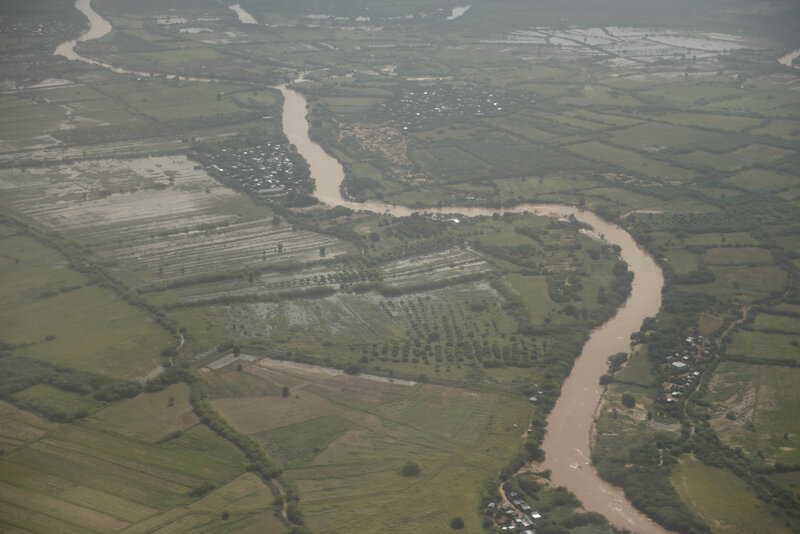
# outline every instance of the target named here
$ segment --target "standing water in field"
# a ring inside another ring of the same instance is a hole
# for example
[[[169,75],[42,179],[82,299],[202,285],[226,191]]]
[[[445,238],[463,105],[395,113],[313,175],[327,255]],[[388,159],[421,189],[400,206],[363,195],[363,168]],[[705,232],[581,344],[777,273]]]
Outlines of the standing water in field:
[[[452,13],[447,18],[448,21],[453,20],[462,16],[471,8],[471,4],[466,6],[457,6],[452,9]]]
[[[242,8],[240,4],[234,4],[234,5],[227,6],[236,13],[238,17],[240,22],[244,24],[257,24],[258,22],[253,16]]]
[[[800,67],[796,67],[793,63],[794,59],[800,56],[800,47],[779,58],[778,62],[786,66],[800,68]]]
[[[661,305],[662,273],[651,256],[639,246],[627,232],[590,212],[573,206],[542,204],[524,204],[507,209],[495,210],[489,208],[456,206],[425,211],[436,213],[458,212],[470,216],[489,216],[495,213],[529,213],[557,217],[573,217],[588,224],[608,242],[621,247],[621,256],[635,276],[630,297],[614,317],[593,332],[562,388],[561,395],[548,419],[548,429],[543,445],[547,458],[543,466],[552,471],[551,479],[556,484],[565,486],[576,494],[587,510],[602,513],[617,527],[644,534],[663,534],[667,532],[633,507],[620,489],[600,479],[590,462],[590,442],[594,414],[603,393],[597,381],[607,368],[607,357],[614,353],[628,350],[630,334],[638,330],[643,320],[657,313]],[[306,111],[307,102],[301,94],[283,85],[278,88],[284,96],[283,125],[286,136],[308,162],[317,186],[316,196],[326,204],[401,216],[406,216],[416,211],[404,206],[395,206],[376,201],[357,203],[344,199],[339,190],[345,174],[340,163],[309,138]],[[90,0],[77,0],[76,5],[90,20],[91,28],[78,39],[61,44],[55,52],[70,59],[85,61],[118,72],[130,72],[79,55],[73,50],[77,42],[101,37],[110,31],[111,25],[90,8]]]

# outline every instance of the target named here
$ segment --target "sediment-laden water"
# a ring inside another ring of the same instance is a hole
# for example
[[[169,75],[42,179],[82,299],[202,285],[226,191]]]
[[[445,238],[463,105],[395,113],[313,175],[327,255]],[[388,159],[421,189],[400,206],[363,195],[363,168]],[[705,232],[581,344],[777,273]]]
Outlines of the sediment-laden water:
[[[602,398],[603,390],[598,384],[599,376],[606,372],[608,355],[629,350],[631,333],[637,331],[645,318],[656,315],[661,305],[662,273],[652,257],[620,227],[602,219],[591,212],[566,205],[544,204],[523,204],[512,208],[497,210],[480,207],[454,206],[425,210],[434,213],[457,213],[468,216],[489,216],[497,212],[528,213],[562,218],[570,216],[588,224],[608,242],[621,247],[621,255],[634,275],[632,294],[614,317],[593,331],[562,388],[561,395],[548,419],[548,429],[543,445],[547,458],[543,467],[552,471],[551,479],[555,484],[566,486],[578,496],[586,509],[604,514],[616,526],[645,534],[663,534],[667,532],[638,511],[625,498],[622,490],[600,479],[590,461],[590,441],[595,412]],[[325,204],[400,216],[405,216],[419,210],[373,201],[358,204],[341,197],[340,188],[344,175],[342,165],[308,137],[307,102],[300,93],[284,85],[278,88],[284,96],[283,123],[284,133],[310,165],[311,173],[316,182],[316,196]],[[77,0],[76,7],[88,17],[92,28],[77,39],[60,44],[55,53],[73,60],[83,61],[119,72],[149,75],[153,74],[126,70],[77,54],[74,49],[77,42],[101,37],[111,30],[111,25],[91,8],[89,0]],[[198,77],[197,81],[213,81]]]

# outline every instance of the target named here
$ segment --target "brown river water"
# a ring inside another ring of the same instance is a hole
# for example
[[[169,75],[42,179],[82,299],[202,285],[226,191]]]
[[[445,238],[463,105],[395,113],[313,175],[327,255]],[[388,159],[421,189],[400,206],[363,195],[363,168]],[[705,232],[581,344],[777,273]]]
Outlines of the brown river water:
[[[572,216],[592,226],[595,233],[608,242],[620,246],[622,256],[635,276],[631,295],[614,317],[593,331],[562,388],[561,395],[548,419],[548,427],[543,446],[547,458],[541,468],[552,470],[552,483],[565,486],[576,494],[587,510],[601,513],[618,527],[644,534],[664,534],[668,533],[633,507],[620,489],[600,479],[590,461],[590,442],[595,412],[602,399],[603,389],[597,381],[607,369],[607,359],[611,354],[630,350],[630,334],[637,331],[645,318],[656,315],[661,305],[662,273],[652,257],[620,227],[602,219],[591,212],[573,206],[550,204],[523,204],[512,208],[497,210],[488,208],[456,206],[424,210],[431,213],[457,213],[468,216],[489,216],[497,212],[526,213],[561,218]],[[339,187],[345,175],[340,163],[309,138],[306,99],[296,91],[282,84],[278,88],[284,96],[283,125],[286,136],[308,162],[316,185],[316,195],[324,204],[405,217],[418,210],[375,201],[356,203],[342,198]],[[146,76],[174,76],[169,74],[146,73],[128,70],[77,54],[74,49],[78,42],[101,37],[111,31],[111,25],[91,8],[90,0],[77,0],[76,7],[90,20],[91,28],[76,40],[60,44],[55,53],[73,60],[84,61],[116,72]],[[198,81],[213,81],[209,79],[193,78]]]

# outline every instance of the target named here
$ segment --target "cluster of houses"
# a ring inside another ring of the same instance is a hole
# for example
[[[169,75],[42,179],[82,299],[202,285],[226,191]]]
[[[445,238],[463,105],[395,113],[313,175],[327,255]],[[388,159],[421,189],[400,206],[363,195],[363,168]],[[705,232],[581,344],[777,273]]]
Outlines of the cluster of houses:
[[[504,503],[499,505],[493,502],[488,503],[486,512],[493,517],[498,528],[502,531],[518,532],[522,534],[534,534],[535,530],[535,523],[543,516],[531,508],[530,505],[520,498],[519,494],[511,488],[510,484],[507,483],[503,485],[503,491],[510,503]]]
[[[276,196],[285,195],[294,190],[305,190],[310,177],[307,172],[298,172],[287,147],[280,143],[266,142],[260,145],[243,147],[225,147],[213,152],[203,153],[200,158],[206,171],[213,175],[224,175],[226,180],[235,182],[241,190],[261,196]]]
[[[670,377],[664,384],[667,403],[677,403],[686,392],[697,385],[703,369],[712,356],[711,350],[712,342],[701,335],[696,337],[688,337],[683,340],[681,352],[675,352],[665,358],[665,364],[669,367]]]
[[[381,121],[401,126],[403,130],[415,129],[437,119],[446,117],[489,116],[510,111],[521,97],[512,97],[508,95],[499,95],[490,90],[473,86],[461,86],[440,84],[427,87],[407,89],[388,102],[379,104],[377,108],[378,117]]]

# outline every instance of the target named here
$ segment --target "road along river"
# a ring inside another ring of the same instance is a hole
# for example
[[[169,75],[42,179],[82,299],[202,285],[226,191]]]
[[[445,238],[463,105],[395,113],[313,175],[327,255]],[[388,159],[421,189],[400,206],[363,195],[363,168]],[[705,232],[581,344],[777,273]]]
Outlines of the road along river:
[[[490,216],[497,212],[526,213],[562,218],[572,216],[589,225],[608,242],[621,247],[621,255],[635,275],[631,295],[614,317],[593,331],[562,388],[562,393],[548,419],[548,429],[543,445],[546,455],[544,468],[552,470],[551,480],[556,484],[566,486],[578,496],[586,509],[604,514],[617,527],[644,534],[663,534],[668,533],[638,511],[625,498],[622,490],[600,479],[590,462],[590,439],[595,411],[601,400],[603,391],[597,380],[606,371],[608,355],[629,350],[631,332],[637,332],[644,318],[656,315],[661,305],[662,273],[651,256],[635,242],[629,234],[616,225],[602,219],[591,212],[566,205],[544,204],[523,204],[512,208],[497,210],[487,208],[456,206],[424,210],[433,213],[457,213],[468,216]],[[377,202],[355,203],[342,198],[339,187],[345,175],[340,163],[308,137],[307,101],[300,93],[284,85],[278,87],[284,97],[283,122],[284,133],[310,165],[311,173],[316,182],[316,196],[325,204],[400,216],[406,216],[418,210]],[[90,8],[90,0],[77,0],[76,7],[89,18],[92,27],[77,40],[84,41],[104,35],[111,30],[111,25]],[[77,41],[69,41],[59,46],[55,52],[70,59],[83,61],[118,72],[148,76],[174,76],[167,74],[143,73],[124,69],[77,54],[74,50]],[[209,79],[194,78],[198,81],[214,81]]]

